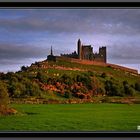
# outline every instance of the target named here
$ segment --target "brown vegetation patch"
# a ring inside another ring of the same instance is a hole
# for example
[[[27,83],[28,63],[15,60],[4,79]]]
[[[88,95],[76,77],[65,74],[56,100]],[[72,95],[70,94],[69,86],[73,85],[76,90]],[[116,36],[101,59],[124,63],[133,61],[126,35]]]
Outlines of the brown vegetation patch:
[[[17,114],[18,111],[12,108],[7,107],[3,105],[1,105],[0,108],[0,115],[12,115]]]

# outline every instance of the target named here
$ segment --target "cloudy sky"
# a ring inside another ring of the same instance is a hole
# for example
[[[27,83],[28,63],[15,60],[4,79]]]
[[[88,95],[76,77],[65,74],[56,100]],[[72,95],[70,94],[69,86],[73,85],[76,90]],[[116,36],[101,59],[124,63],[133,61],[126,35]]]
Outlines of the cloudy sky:
[[[101,46],[107,46],[107,59],[108,63],[112,63],[124,65],[140,69],[140,9],[0,9],[0,72],[14,71],[19,70],[22,65],[28,66],[32,63],[36,61],[40,61],[46,59],[50,51],[51,46],[53,47],[54,55],[58,55],[61,53],[68,53],[72,52],[76,50],[77,40],[80,38],[83,44],[92,44],[94,52],[98,52],[98,48]]]

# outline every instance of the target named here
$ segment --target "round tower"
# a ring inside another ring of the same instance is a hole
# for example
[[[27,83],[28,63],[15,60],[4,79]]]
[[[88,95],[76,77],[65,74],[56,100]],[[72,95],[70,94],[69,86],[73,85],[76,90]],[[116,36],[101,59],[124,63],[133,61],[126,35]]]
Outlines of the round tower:
[[[53,53],[52,46],[51,47],[51,54],[49,54],[53,56]]]
[[[81,40],[79,39],[77,43],[77,46],[78,58],[81,59],[81,48],[82,50],[81,45]]]

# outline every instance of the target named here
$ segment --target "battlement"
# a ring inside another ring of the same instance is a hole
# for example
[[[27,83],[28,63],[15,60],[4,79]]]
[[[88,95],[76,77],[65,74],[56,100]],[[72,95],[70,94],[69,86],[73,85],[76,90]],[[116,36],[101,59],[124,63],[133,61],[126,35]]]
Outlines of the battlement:
[[[106,63],[106,47],[104,46],[99,48],[99,53],[93,53],[93,47],[90,46],[92,45],[82,45],[81,40],[79,39],[77,44],[78,56],[79,59],[83,60],[98,61]]]
[[[82,45],[80,38],[77,43],[77,54],[75,50],[73,53],[67,54],[61,54],[61,56],[72,58],[75,58],[80,60],[84,60],[95,61],[102,62],[106,63],[107,61],[106,46],[103,46],[99,48],[99,53],[93,53],[93,47],[90,45]]]

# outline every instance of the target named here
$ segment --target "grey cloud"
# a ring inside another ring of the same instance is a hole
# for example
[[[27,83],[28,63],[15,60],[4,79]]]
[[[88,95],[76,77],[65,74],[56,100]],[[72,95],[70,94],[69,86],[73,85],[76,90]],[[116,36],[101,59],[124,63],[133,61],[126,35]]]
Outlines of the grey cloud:
[[[131,44],[124,44],[126,45],[123,44],[119,44],[121,45],[116,44],[117,45],[114,45],[110,48],[109,49],[108,56],[110,61],[111,59],[116,60],[121,62],[121,60],[124,64],[124,62],[127,63],[133,63],[137,62],[137,63],[139,62],[140,64],[140,50],[139,46],[138,46],[134,44],[133,45]],[[124,45],[125,46],[121,46],[123,45]]]
[[[139,33],[140,31],[140,23],[139,25],[140,19],[140,10],[136,9],[134,10],[128,9],[130,10],[118,9],[110,9],[112,10],[106,9],[76,9],[72,9],[68,10],[64,9],[52,9],[48,10],[34,10],[26,11],[24,16],[14,19],[0,19],[0,26],[8,30],[23,31],[45,31],[59,33],[71,33],[75,32],[86,33],[103,33],[114,34],[112,33],[124,34]]]
[[[9,59],[13,60],[13,63],[17,63],[15,61],[20,59],[21,60],[27,58],[39,58],[43,57],[46,58],[50,50],[46,48],[40,47],[34,47],[37,45],[32,44],[33,40],[39,46],[42,41],[46,46],[50,44],[52,45],[54,42],[55,54],[66,53],[71,53],[69,51],[73,50],[72,48],[76,49],[76,42],[73,43],[72,40],[78,39],[81,36],[87,40],[90,35],[90,40],[93,35],[97,37],[98,36],[99,41],[95,41],[100,43],[100,39],[101,42],[106,41],[107,43],[109,60],[117,60],[120,62],[129,62],[131,63],[140,61],[140,50],[139,46],[140,42],[140,10],[138,9],[78,9],[62,9],[34,10],[30,10],[23,10],[21,16],[17,14],[14,18],[5,18],[0,15],[0,28],[8,31],[5,33],[12,32],[21,34],[21,38],[18,40],[22,42],[22,45],[12,44],[0,44],[0,54],[1,64],[10,63]],[[28,33],[30,30],[31,34],[27,34],[27,38],[32,38],[28,40],[32,45],[25,45],[24,40],[27,41],[26,37],[22,40],[22,35]],[[12,15],[16,15],[16,12],[13,12]],[[44,41],[40,38],[45,37]],[[49,38],[46,41],[46,36]],[[52,44],[50,43],[50,39],[52,42]],[[8,60],[4,60],[5,57]],[[35,36],[35,31],[36,33],[36,39]],[[10,17],[10,14],[7,16]],[[48,44],[45,42],[49,42]],[[94,37],[93,42],[94,44]],[[21,63],[21,61],[18,62]]]
[[[16,59],[19,60],[17,59],[32,58],[36,58],[45,57],[46,53],[47,55],[48,50],[47,48],[45,49],[42,48],[42,50],[40,47],[30,46],[19,45],[13,44],[12,45],[8,44],[0,44],[0,59],[14,59],[12,60]]]

